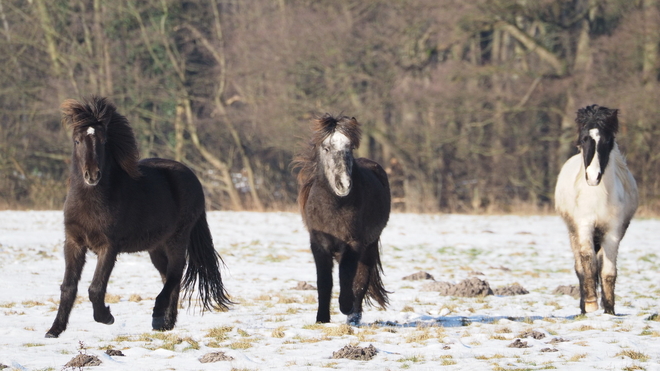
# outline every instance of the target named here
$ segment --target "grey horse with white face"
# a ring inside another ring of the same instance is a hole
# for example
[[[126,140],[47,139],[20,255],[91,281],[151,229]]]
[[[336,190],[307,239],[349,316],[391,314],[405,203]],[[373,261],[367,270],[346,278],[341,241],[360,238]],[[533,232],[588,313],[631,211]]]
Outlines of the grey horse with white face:
[[[301,169],[298,175],[299,191],[298,200],[303,219],[310,234],[310,243],[317,269],[318,301],[317,322],[329,322],[332,285],[333,258],[339,263],[340,292],[339,303],[341,312],[347,315],[348,324],[357,324],[361,321],[363,300],[374,299],[382,308],[387,305],[387,292],[384,288],[380,275],[382,269],[379,252],[380,234],[388,222],[390,210],[390,193],[387,175],[380,165],[368,159],[353,157],[353,150],[359,146],[361,132],[357,120],[345,116],[337,118],[327,115],[315,122],[314,132],[310,144],[294,161],[294,168]]]

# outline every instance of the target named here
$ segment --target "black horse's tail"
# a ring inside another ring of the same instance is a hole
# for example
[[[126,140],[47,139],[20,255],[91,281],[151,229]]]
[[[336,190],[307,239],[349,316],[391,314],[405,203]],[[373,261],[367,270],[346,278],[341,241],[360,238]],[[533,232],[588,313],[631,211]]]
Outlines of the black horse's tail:
[[[373,301],[377,302],[380,307],[385,308],[388,306],[389,302],[388,295],[390,292],[385,289],[381,278],[381,274],[383,271],[379,251],[375,250],[375,264],[371,267],[370,271],[369,286],[365,297],[367,304],[371,305]],[[380,243],[378,240],[377,248]]]
[[[187,268],[182,282],[182,286],[184,293],[184,300],[187,298],[190,304],[192,298],[192,294],[196,286],[203,311],[208,310],[227,310],[229,305],[233,304],[229,298],[227,293],[223,286],[220,270],[220,263],[224,264],[220,256],[215,250],[206,218],[206,213],[204,212],[193,227],[187,252]]]

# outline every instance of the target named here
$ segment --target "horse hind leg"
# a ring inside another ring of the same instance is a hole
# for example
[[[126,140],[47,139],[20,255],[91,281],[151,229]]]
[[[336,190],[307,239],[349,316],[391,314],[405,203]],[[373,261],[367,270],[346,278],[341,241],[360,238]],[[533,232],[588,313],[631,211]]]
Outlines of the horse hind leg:
[[[355,276],[356,278],[359,262],[359,255],[351,247],[346,246],[339,262],[339,277],[340,285],[339,304],[341,313],[342,313],[350,317],[355,311],[354,305],[356,300],[354,286],[355,288]]]
[[[152,316],[152,328],[157,331],[165,331],[173,329],[176,323],[178,312],[178,305],[181,280],[185,263],[185,255],[177,254],[166,254],[164,247],[150,252],[150,256],[153,263],[160,273],[164,284],[163,288],[156,299]]]
[[[598,253],[599,270],[601,283],[601,302],[605,313],[608,314],[615,315],[614,309],[615,301],[615,296],[614,294],[617,275],[616,260],[617,262],[618,247],[619,243],[618,239],[610,235],[605,235],[602,244],[602,248]]]
[[[351,311],[348,315],[347,320],[347,324],[354,325],[359,325],[361,321],[363,309],[363,305],[365,298],[369,298],[373,299],[383,308],[387,306],[387,292],[384,288],[380,276],[380,260],[378,248],[378,240],[368,245],[361,253],[357,264],[357,268],[353,280],[352,290],[354,298]]]

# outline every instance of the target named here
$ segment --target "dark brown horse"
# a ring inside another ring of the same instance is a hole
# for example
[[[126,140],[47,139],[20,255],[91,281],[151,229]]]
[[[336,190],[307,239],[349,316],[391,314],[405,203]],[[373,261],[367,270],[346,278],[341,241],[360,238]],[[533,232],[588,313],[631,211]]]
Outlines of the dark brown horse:
[[[316,322],[330,322],[330,303],[332,287],[333,257],[339,264],[340,291],[339,302],[341,312],[347,315],[347,324],[360,324],[363,299],[374,299],[383,309],[389,302],[380,275],[382,268],[379,253],[379,241],[381,233],[388,221],[390,210],[390,190],[386,173],[379,164],[368,159],[353,157],[353,150],[359,147],[361,132],[356,118],[342,117],[337,118],[327,115],[315,121],[314,132],[309,146],[293,160],[294,168],[299,168],[298,180],[299,190],[298,201],[303,220],[310,234],[311,249],[316,263],[318,292],[318,308]]]
[[[203,310],[224,309],[231,303],[224,289],[219,269],[221,260],[214,247],[206,219],[204,194],[200,182],[190,169],[178,162],[155,158],[138,161],[139,155],[134,134],[125,117],[116,112],[116,107],[104,98],[93,97],[87,101],[79,102],[69,99],[62,104],[63,122],[72,129],[73,149],[69,188],[64,207],[65,241],[64,248],[65,270],[58,313],[46,337],[57,337],[66,329],[84,264],[86,251],[90,250],[98,256],[96,268],[89,290],[89,298],[93,305],[94,318],[97,322],[112,324],[114,319],[104,301],[108,281],[118,253],[148,251],[152,262],[161,274],[164,286],[156,299],[152,317],[153,330],[171,330],[176,323],[179,294],[182,286],[189,302],[196,285]]]

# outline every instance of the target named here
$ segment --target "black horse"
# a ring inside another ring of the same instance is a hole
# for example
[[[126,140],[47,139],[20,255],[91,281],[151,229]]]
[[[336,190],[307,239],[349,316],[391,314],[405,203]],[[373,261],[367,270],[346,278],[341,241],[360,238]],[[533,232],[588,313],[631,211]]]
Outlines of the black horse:
[[[380,276],[382,269],[379,253],[379,241],[381,233],[388,221],[390,210],[390,190],[386,173],[379,164],[368,159],[353,157],[353,150],[359,146],[361,133],[357,119],[343,116],[338,118],[327,115],[315,121],[313,136],[309,146],[294,159],[293,167],[300,170],[298,174],[299,195],[298,201],[303,220],[310,234],[311,249],[316,263],[318,292],[318,308],[316,321],[326,323],[330,321],[330,304],[332,285],[333,257],[339,262],[340,291],[339,302],[341,312],[347,315],[347,324],[360,324],[363,299],[373,299],[384,309],[388,303],[387,294]]]
[[[178,162],[156,158],[140,160],[134,134],[125,117],[116,112],[116,107],[104,98],[92,97],[86,101],[67,100],[62,104],[63,122],[72,129],[73,149],[69,187],[64,207],[65,242],[64,246],[65,270],[58,313],[46,337],[57,337],[66,329],[84,264],[86,251],[91,249],[98,257],[97,266],[89,290],[89,298],[93,305],[94,320],[110,325],[115,321],[104,301],[108,281],[118,253],[148,251],[152,262],[161,274],[164,286],[156,299],[152,319],[153,330],[171,330],[176,323],[179,293],[183,285],[184,297],[190,302],[196,285],[202,310],[225,309],[231,303],[223,286],[219,266],[222,260],[215,250],[206,219],[204,194],[200,182],[190,169]]]

